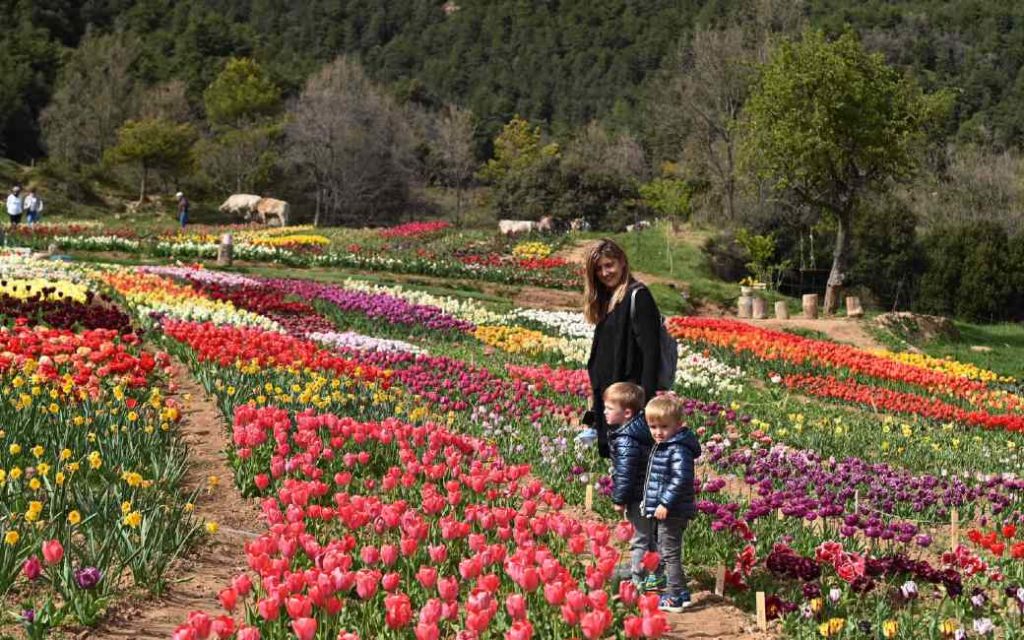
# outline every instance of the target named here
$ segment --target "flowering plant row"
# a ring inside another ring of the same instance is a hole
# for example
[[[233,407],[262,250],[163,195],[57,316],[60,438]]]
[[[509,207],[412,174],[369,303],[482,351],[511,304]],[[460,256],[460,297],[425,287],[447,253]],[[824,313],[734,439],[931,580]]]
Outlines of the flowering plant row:
[[[29,637],[48,637],[51,628],[73,619],[78,625],[95,625],[113,595],[133,585],[158,593],[165,587],[168,566],[194,543],[202,531],[181,488],[185,451],[176,428],[182,416],[179,400],[169,396],[169,361],[166,353],[144,351],[136,334],[128,327],[74,331],[63,328],[33,326],[23,315],[10,327],[0,327],[0,471],[0,596],[18,592],[22,603],[17,617]]]
[[[670,318],[670,330],[676,337],[706,345],[724,358],[740,361],[753,368],[759,368],[772,380],[785,381],[787,385],[820,396],[856,402],[870,407],[915,414],[942,420],[954,420],[987,427],[1019,431],[1024,423],[1024,399],[998,389],[990,389],[986,382],[955,374],[948,370],[937,370],[896,361],[845,345],[766,330],[736,321],[704,318]],[[935,393],[943,394],[946,399],[932,397]]]
[[[661,637],[668,625],[651,596],[642,599],[629,581],[616,588],[610,581],[620,554],[613,545],[629,536],[628,525],[585,524],[561,512],[565,500],[528,476],[529,467],[504,464],[492,447],[429,425],[417,427],[392,420],[366,424],[328,414],[300,413],[292,422],[280,409],[240,407],[235,411],[235,443],[271,451],[271,474],[261,476],[268,533],[245,545],[252,574],[241,574],[220,593],[223,607],[236,615],[240,638],[382,637],[386,635],[438,638],[459,632],[465,637],[603,637],[616,631],[629,637]],[[178,629],[177,638],[197,638],[209,621],[195,615]]]

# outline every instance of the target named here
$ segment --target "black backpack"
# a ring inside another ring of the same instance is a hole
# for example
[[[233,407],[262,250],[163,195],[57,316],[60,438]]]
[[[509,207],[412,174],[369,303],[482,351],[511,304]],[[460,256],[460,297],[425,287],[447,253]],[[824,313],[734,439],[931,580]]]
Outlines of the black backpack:
[[[659,344],[660,358],[658,370],[657,386],[658,390],[672,390],[675,385],[675,376],[678,358],[678,343],[668,332],[664,322],[664,316],[661,316],[661,321],[659,325]],[[631,322],[635,317],[635,298],[640,286],[636,286],[632,290],[630,296],[630,316]]]

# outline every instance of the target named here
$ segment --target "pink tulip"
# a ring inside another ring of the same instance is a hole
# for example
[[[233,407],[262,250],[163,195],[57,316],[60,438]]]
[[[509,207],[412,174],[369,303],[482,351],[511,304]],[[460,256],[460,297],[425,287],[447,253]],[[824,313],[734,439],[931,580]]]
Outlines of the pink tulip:
[[[30,580],[35,580],[40,576],[42,568],[39,560],[37,556],[32,556],[25,560],[23,565],[22,572],[25,577]]]
[[[316,633],[317,625],[317,621],[312,618],[305,617],[293,620],[291,624],[293,631],[300,640],[313,640]]]
[[[51,565],[59,563],[63,557],[64,553],[64,549],[59,540],[53,539],[42,543],[42,553],[46,564]]]
[[[211,619],[207,613],[200,611],[191,611],[188,616],[188,625],[194,629],[199,640],[205,640],[209,635],[211,631]]]
[[[239,629],[236,635],[236,640],[261,640],[261,634],[258,628],[252,627],[244,627]]]

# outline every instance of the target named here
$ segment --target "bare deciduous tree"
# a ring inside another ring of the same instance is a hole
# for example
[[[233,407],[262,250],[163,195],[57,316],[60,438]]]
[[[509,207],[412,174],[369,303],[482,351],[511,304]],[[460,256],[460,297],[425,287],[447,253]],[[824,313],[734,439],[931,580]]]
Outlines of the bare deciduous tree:
[[[563,163],[584,167],[594,173],[609,174],[626,180],[641,180],[647,177],[648,169],[645,154],[642,147],[633,136],[625,133],[617,135],[611,134],[597,122],[591,122],[569,143],[563,156]]]
[[[926,175],[901,191],[901,196],[925,227],[964,226],[974,222],[997,222],[1012,235],[1024,231],[1024,160],[1017,151],[993,152],[974,146],[949,147],[945,149],[943,167],[939,172]]]
[[[670,157],[682,159],[687,173],[691,178],[708,182],[707,204],[718,210],[728,221],[736,218],[737,180],[735,122],[746,100],[755,73],[754,64],[759,59],[759,47],[742,28],[732,27],[724,30],[695,32],[689,44],[677,53],[677,59],[661,90],[661,96],[652,104],[651,126],[657,128],[656,132],[679,146]]]
[[[444,183],[456,193],[456,222],[461,220],[463,192],[478,165],[474,152],[473,143],[476,127],[472,112],[453,105],[448,105],[437,120],[435,139],[433,145],[441,164],[440,171]]]
[[[413,163],[412,140],[408,125],[394,100],[371,82],[357,63],[340,56],[309,78],[301,95],[291,106],[285,132],[291,161],[309,176],[317,194],[316,224],[335,224],[345,219],[360,217],[365,221],[397,210],[408,202]]]
[[[135,113],[135,82],[130,71],[139,54],[139,46],[134,36],[121,33],[99,36],[89,33],[61,71],[54,97],[40,117],[44,141],[50,157],[73,166],[100,162],[105,151],[116,143],[118,128]]]

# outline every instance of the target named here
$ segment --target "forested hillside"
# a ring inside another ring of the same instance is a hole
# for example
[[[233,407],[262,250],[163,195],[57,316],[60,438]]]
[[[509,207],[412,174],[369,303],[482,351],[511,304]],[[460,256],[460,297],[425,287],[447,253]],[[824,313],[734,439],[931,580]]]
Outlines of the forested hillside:
[[[21,161],[43,155],[37,116],[51,97],[61,64],[87,33],[121,30],[138,35],[142,54],[131,66],[131,74],[146,85],[176,79],[184,80],[193,109],[201,110],[201,93],[231,56],[253,56],[289,96],[298,92],[309,73],[341,53],[357,54],[372,78],[393,86],[401,97],[431,105],[453,101],[477,114],[480,140],[489,140],[513,114],[549,123],[556,133],[611,114],[627,125],[639,118],[634,106],[645,82],[693,28],[753,22],[769,1],[711,0],[452,0],[313,0],[285,3],[262,0],[93,0],[81,3],[23,0],[3,2],[7,26],[0,35],[0,113],[5,154]],[[907,70],[927,89],[950,87],[958,92],[950,130],[964,139],[999,145],[1019,145],[1024,139],[1024,4],[998,1],[880,0],[852,3],[841,0],[810,0],[799,12],[808,23],[836,33],[849,23],[861,35],[867,48],[884,52],[889,62]]]

